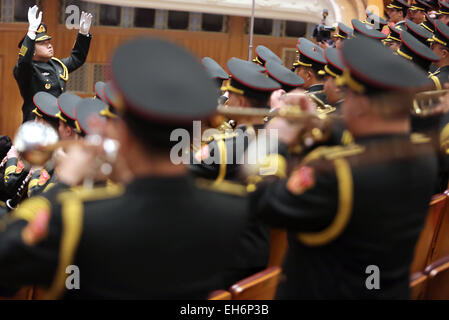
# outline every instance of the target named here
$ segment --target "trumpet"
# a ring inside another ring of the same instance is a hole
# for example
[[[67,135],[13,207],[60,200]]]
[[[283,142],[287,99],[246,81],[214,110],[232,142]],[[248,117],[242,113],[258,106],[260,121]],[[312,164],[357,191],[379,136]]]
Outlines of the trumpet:
[[[427,91],[421,92],[415,95],[411,112],[415,116],[422,117],[426,117],[434,115],[434,110],[440,103],[440,98],[448,94],[449,94],[449,89],[445,89],[441,90]]]
[[[283,118],[293,123],[300,124],[302,128],[300,135],[300,139],[303,145],[308,146],[328,140],[332,131],[332,121],[333,117],[327,114],[321,113],[314,114],[314,113],[303,111],[297,106],[289,106],[279,109],[274,109],[270,110],[266,109],[241,107],[223,106],[217,107],[217,112],[228,117],[228,118],[235,119],[243,118],[248,119],[271,119],[277,117]]]
[[[114,163],[118,153],[119,145],[118,141],[112,139],[104,138],[97,134],[88,135],[82,140],[72,140],[60,141],[57,131],[47,124],[30,121],[23,124],[18,130],[14,139],[14,144],[24,162],[28,167],[35,166],[43,166],[49,162],[57,149],[75,145],[91,147],[99,147],[103,150],[103,155],[97,157],[94,166],[99,169],[103,175],[108,176],[112,171],[112,163]],[[87,177],[84,182],[85,187],[93,187],[93,177]]]

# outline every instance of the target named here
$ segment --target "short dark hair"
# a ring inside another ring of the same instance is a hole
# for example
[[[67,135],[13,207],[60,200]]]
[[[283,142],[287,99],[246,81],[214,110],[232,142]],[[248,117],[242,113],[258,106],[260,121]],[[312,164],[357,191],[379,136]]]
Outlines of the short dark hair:
[[[163,124],[149,121],[143,117],[135,115],[129,112],[125,112],[122,117],[131,133],[140,143],[147,153],[168,153],[174,145],[178,143],[178,141],[170,141],[170,136],[173,130],[180,128],[187,130],[190,134],[192,131],[192,123],[184,125],[179,125]]]

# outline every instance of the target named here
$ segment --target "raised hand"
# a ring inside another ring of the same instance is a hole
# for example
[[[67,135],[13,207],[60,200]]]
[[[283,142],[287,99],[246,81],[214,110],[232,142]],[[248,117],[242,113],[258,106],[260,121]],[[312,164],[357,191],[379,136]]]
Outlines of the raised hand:
[[[37,31],[42,20],[42,11],[39,12],[39,14],[37,14],[39,9],[37,5],[33,6],[34,7],[29,8],[28,13],[29,31],[31,32],[35,32]]]
[[[79,32],[84,35],[88,35],[91,25],[93,15],[89,13],[87,13],[83,11],[81,15],[80,22],[80,27]]]

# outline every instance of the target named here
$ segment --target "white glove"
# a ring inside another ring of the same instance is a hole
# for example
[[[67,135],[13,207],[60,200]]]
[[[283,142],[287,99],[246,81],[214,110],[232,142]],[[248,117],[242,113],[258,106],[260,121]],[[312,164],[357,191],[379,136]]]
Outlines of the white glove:
[[[28,13],[29,31],[31,32],[35,32],[37,31],[40,24],[41,24],[42,18],[42,11],[40,11],[38,17],[37,14],[38,10],[38,6],[36,5],[31,8],[29,8]]]
[[[84,35],[88,35],[91,25],[93,15],[89,13],[87,13],[83,11],[81,15],[80,22],[80,26],[79,33],[80,33]]]

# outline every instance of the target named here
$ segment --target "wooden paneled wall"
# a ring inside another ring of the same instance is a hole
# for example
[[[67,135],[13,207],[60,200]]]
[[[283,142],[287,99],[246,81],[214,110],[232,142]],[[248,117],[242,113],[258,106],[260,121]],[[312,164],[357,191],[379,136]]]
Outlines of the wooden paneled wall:
[[[90,29],[93,37],[87,62],[96,63],[104,63],[108,61],[115,48],[121,43],[133,37],[140,35],[148,35],[159,36],[171,40],[188,48],[199,57],[208,56],[212,57],[224,67],[229,58],[236,56],[247,60],[249,36],[245,34],[245,17],[229,17],[228,33],[195,32],[130,28],[106,27],[101,26]],[[0,134],[13,136],[21,121],[22,117],[21,110],[22,100],[12,72],[18,56],[18,49],[17,44],[26,32],[28,25],[24,23],[0,23]],[[55,50],[55,57],[64,57],[69,55],[76,38],[77,30],[67,30],[64,25],[59,24],[60,13],[59,6],[59,1],[51,0],[41,0],[44,13],[44,21],[48,28],[49,34],[53,36],[52,42]],[[282,57],[282,48],[294,48],[297,38],[278,38],[266,36],[255,36],[254,47],[260,44],[266,45]]]

